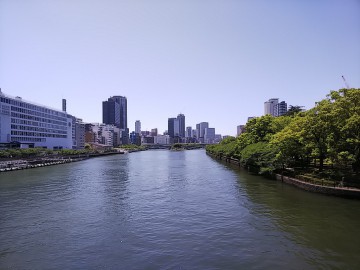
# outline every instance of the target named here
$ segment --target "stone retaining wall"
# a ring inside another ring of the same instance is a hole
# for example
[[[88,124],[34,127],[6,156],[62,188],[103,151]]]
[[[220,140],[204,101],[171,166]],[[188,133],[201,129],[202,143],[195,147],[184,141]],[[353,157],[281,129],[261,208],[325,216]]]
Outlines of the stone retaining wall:
[[[297,187],[311,192],[315,192],[330,195],[340,196],[342,197],[355,198],[360,199],[360,190],[358,189],[349,188],[343,187],[337,187],[323,186],[310,183],[306,182],[293,178],[287,176],[283,176],[279,174],[276,174],[276,179],[283,182]]]
[[[293,178],[287,176],[283,176],[279,174],[275,175],[276,180],[281,181],[287,184],[292,185],[307,191],[342,197],[360,199],[360,189],[349,188],[343,187],[336,187],[324,186],[313,184],[306,182]],[[214,158],[230,163],[240,166],[240,162],[238,159],[230,158],[224,156],[211,154],[207,152],[207,154]]]

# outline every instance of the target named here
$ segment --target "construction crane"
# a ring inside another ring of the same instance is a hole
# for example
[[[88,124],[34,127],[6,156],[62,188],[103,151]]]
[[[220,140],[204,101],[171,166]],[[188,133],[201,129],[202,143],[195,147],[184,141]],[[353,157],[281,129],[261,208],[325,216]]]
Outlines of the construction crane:
[[[344,82],[347,89],[351,89],[350,88],[344,76],[342,76],[342,78]]]

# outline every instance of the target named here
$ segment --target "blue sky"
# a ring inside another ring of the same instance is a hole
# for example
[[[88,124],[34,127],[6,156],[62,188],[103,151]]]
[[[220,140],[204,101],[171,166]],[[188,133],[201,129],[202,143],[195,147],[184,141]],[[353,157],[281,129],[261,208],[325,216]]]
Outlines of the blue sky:
[[[344,75],[350,87],[360,88],[360,1],[356,0],[298,0],[246,1],[216,0],[171,1],[65,0],[60,1],[38,0],[0,0],[0,86],[5,93],[60,109],[62,97],[68,101],[68,112],[88,122],[102,122],[102,101],[113,95],[125,95],[128,100],[128,126],[133,131],[135,119],[141,121],[143,130],[157,127],[161,133],[167,129],[167,119],[181,113],[186,114],[186,126],[206,121],[222,135],[236,135],[236,125],[245,124],[248,116],[259,116],[263,114],[265,101],[276,96],[290,105],[300,105],[310,108],[332,90],[337,90],[345,86],[340,76]]]

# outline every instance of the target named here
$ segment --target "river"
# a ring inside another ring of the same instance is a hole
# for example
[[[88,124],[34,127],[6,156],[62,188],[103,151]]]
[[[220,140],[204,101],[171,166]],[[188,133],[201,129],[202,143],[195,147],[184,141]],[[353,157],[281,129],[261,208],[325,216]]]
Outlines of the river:
[[[221,163],[206,155],[204,150],[178,151],[155,150],[121,155],[107,156],[68,164],[4,173],[0,173],[0,269],[360,269],[360,201],[344,199],[306,192],[285,184],[249,174],[235,167]]]

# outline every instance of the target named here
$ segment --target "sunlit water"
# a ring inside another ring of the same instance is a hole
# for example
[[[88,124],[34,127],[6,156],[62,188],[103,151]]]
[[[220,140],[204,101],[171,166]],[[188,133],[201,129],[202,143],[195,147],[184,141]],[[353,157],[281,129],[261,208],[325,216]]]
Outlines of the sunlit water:
[[[250,175],[245,172],[218,162],[207,156],[203,150],[197,150],[176,152],[161,150],[110,156],[69,164],[0,174],[0,269],[360,269],[360,202],[305,192],[278,182]]]

